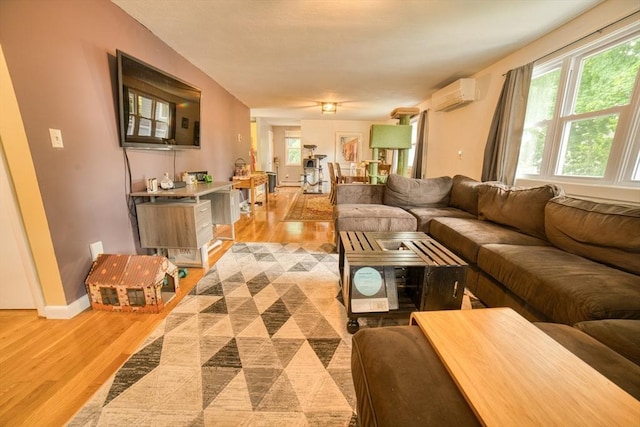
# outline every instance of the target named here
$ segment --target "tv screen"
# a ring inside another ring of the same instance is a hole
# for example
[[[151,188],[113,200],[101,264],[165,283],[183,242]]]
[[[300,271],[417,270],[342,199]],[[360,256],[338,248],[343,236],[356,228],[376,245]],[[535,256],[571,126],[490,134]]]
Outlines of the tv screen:
[[[200,107],[201,93],[200,89],[118,50],[117,54],[118,74],[120,134],[121,147],[170,150],[175,149],[200,149]]]

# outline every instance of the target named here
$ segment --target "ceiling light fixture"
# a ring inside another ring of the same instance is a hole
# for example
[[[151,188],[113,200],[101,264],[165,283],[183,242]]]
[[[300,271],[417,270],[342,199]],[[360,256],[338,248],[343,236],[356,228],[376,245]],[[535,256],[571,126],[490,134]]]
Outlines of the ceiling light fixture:
[[[337,103],[335,102],[322,102],[321,105],[321,110],[322,114],[335,114],[337,111]]]

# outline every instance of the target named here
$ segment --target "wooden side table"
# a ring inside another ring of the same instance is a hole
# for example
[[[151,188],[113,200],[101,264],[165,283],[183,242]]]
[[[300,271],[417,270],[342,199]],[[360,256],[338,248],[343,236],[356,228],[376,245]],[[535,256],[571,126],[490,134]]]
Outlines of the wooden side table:
[[[251,175],[247,177],[233,177],[233,185],[232,183],[234,189],[250,189],[250,208],[253,212],[257,199],[256,198],[256,187],[264,185],[265,204],[268,204],[268,176],[265,174],[256,173]]]
[[[485,309],[412,313],[411,323],[419,325],[482,424],[486,426],[636,426],[640,423],[640,402],[627,393],[527,320],[509,308],[489,308]]]

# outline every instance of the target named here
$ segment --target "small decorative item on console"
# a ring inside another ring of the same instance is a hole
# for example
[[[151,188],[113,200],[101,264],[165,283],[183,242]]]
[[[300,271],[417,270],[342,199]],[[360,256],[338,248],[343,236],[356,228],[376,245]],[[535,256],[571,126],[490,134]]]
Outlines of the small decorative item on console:
[[[245,160],[241,158],[237,158],[235,162],[234,176],[239,177],[249,176],[249,172],[246,166],[247,165]]]
[[[160,183],[160,187],[165,190],[171,189],[175,186],[174,185],[173,181],[169,178],[169,176],[168,172],[165,172],[163,177]]]
[[[157,192],[158,190],[158,182],[156,178],[150,178],[148,179],[147,180],[147,192]]]

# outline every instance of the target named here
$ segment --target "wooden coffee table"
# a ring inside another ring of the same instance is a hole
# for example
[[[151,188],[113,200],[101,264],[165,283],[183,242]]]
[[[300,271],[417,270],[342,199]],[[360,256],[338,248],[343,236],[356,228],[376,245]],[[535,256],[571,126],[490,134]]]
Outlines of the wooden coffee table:
[[[411,322],[420,326],[426,337],[439,356],[482,424],[489,426],[640,426],[640,402],[627,393],[510,308],[493,308],[472,310],[417,312],[411,315]]]
[[[464,286],[467,264],[441,244],[422,232],[340,232],[339,263],[343,299],[348,316],[347,329],[350,333],[354,333],[359,329],[358,317],[409,317],[410,313],[419,310],[431,310],[460,309],[464,292]]]

